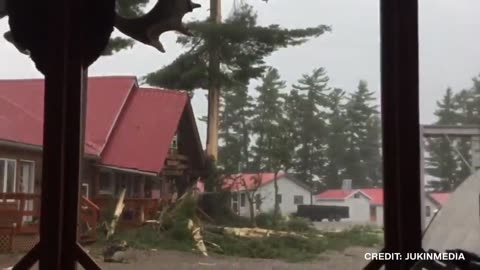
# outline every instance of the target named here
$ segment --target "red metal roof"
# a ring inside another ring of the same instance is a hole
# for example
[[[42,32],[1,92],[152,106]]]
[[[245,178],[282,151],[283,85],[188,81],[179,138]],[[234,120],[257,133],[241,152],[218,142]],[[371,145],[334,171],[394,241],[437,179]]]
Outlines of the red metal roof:
[[[330,200],[328,199],[335,200],[342,200],[349,196],[354,191],[349,191],[341,189],[330,189],[316,195],[315,198],[318,200]]]
[[[342,200],[346,198],[355,192],[359,191],[363,193],[369,197],[370,199],[370,203],[373,204],[383,205],[383,189],[379,188],[369,188],[367,189],[356,189],[348,191],[347,190],[339,189],[333,189],[327,190],[315,196],[316,200]]]
[[[225,178],[222,188],[226,190],[244,190],[246,185],[246,190],[254,188],[257,185],[261,186],[273,181],[274,179],[274,173],[246,173],[244,174],[238,174],[229,176]],[[277,179],[283,176],[284,174],[277,174]],[[260,183],[257,182],[260,180]],[[245,186],[244,184],[245,181]]]
[[[0,80],[0,98],[4,101],[0,107],[0,121],[3,121],[2,126],[8,122],[10,128],[0,129],[0,139],[5,140],[28,144],[38,145],[42,145],[43,141],[44,85],[44,79],[30,79],[26,80]],[[99,156],[106,144],[110,133],[123,106],[123,105],[136,82],[136,77],[91,77],[88,82],[89,84],[87,94],[87,119],[85,137],[85,151],[89,154]],[[23,120],[21,123],[17,120]]]
[[[370,203],[372,204],[383,205],[384,200],[383,199],[383,189],[381,188],[370,188],[366,189],[359,189],[368,196],[370,197]]]
[[[430,193],[430,196],[438,203],[442,206],[447,202],[451,194],[446,192],[441,192],[443,193],[437,192],[439,193]]]
[[[102,164],[142,170],[142,171],[159,172],[162,168],[172,140],[176,132],[181,117],[188,100],[187,92],[169,91],[154,89],[140,89],[133,92],[123,111],[116,128],[112,134],[108,144],[103,153],[101,159]]]
[[[172,139],[175,133],[184,109],[190,100],[185,92],[170,91],[155,89],[137,89],[136,77],[91,77],[88,82],[87,99],[87,111],[85,145],[85,150],[87,154],[98,156],[102,164],[151,172],[157,172],[161,170]],[[44,83],[40,78],[30,80],[0,80],[0,139],[20,143],[41,146],[43,142],[43,107]]]

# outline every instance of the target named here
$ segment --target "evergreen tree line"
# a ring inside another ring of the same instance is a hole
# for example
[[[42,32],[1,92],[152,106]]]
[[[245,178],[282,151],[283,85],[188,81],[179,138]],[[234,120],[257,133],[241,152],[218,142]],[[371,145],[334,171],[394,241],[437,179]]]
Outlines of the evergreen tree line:
[[[320,188],[340,188],[343,179],[352,179],[352,187],[369,187],[381,185],[381,163],[380,118],[373,92],[369,90],[366,81],[360,81],[356,90],[349,94],[342,89],[330,87],[328,77],[324,68],[314,69],[311,73],[303,75],[295,84],[288,86],[281,78],[277,70],[270,67],[264,72],[259,85],[254,89],[256,93],[255,97],[249,94],[249,87],[243,84],[223,90],[220,124],[220,143],[219,164],[226,173],[287,171],[306,183],[313,184],[314,179],[320,179],[322,184]]]
[[[426,172],[431,175],[440,179],[439,184],[433,187],[438,191],[452,191],[464,180],[471,174],[470,163],[471,165],[471,155],[470,150],[471,142],[469,138],[454,138],[446,137],[428,139],[426,142],[426,149],[429,155],[427,161]],[[472,78],[472,86],[455,93],[451,88],[447,88],[445,93],[441,100],[437,101],[437,108],[435,112],[436,120],[435,124],[446,125],[480,125],[480,76]]]

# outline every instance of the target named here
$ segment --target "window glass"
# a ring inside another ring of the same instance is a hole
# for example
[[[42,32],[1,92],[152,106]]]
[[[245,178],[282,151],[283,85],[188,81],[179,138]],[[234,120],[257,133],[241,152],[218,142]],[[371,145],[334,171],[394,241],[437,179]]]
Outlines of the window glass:
[[[0,191],[2,192],[6,192],[6,184],[5,180],[6,172],[6,160],[1,160],[0,158]]]
[[[295,195],[294,198],[294,204],[303,204],[303,196],[301,195]]]

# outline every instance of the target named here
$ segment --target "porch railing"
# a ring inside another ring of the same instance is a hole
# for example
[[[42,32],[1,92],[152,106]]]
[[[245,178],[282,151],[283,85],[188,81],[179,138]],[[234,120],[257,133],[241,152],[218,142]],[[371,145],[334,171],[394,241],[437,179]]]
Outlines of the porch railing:
[[[16,234],[37,234],[39,231],[40,205],[40,194],[20,193],[0,193],[0,228],[8,228],[13,226]],[[80,205],[81,209],[79,218],[80,222],[80,232],[82,239],[92,241],[96,240],[96,233],[100,216],[100,211],[99,207],[83,196],[80,201]]]
[[[0,226],[14,226],[16,233],[38,233],[38,223],[40,215],[40,194],[18,193],[0,193]]]
[[[160,205],[161,199],[143,198],[124,198],[124,209],[119,221],[119,225],[132,226],[138,226],[143,224],[145,220],[154,219],[158,211]],[[91,199],[92,201],[102,209],[113,209],[116,203],[116,199],[109,196],[99,196]]]

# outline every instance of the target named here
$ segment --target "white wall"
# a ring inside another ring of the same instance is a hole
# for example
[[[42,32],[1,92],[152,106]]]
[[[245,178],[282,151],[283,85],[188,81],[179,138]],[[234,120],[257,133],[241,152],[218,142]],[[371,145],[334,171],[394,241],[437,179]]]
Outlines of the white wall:
[[[428,207],[430,208],[430,213],[425,209],[425,215],[426,213],[425,222],[425,226],[429,226],[428,225],[435,214],[435,211],[439,210],[439,209],[435,203],[428,197],[426,197],[425,202],[425,208],[429,208]],[[426,215],[429,214],[431,215]]]
[[[384,217],[383,212],[384,210],[383,205],[379,205],[377,206],[376,207],[376,218],[377,216],[376,224],[379,226],[383,226]]]
[[[303,204],[310,204],[310,191],[296,184],[296,183],[285,177],[281,177],[277,180],[278,186],[278,193],[282,196],[280,206],[280,210],[283,215],[286,215],[297,212],[297,206],[294,202],[294,196],[298,195],[303,197]],[[274,207],[275,194],[274,185],[273,181],[259,188],[256,193],[260,195],[263,200],[259,212],[266,212],[273,211]],[[244,206],[241,206],[241,192],[239,192],[239,215],[249,217],[250,215],[249,203],[248,200],[247,195],[245,195],[245,202]]]
[[[427,198],[425,201],[425,207],[430,207],[430,216],[426,216],[425,219],[425,225],[427,226],[434,215],[435,211],[439,209],[437,207],[427,196]],[[382,205],[376,206],[377,209],[376,212],[377,219],[375,223],[379,226],[383,226],[383,213],[384,209]],[[429,212],[427,211],[423,212],[427,214]]]
[[[346,219],[341,219],[345,221],[360,222],[370,222],[370,204],[368,198],[361,193],[357,193],[360,194],[358,198],[352,195],[344,200],[324,200],[316,201],[315,204],[320,205],[326,205],[345,206],[349,207],[349,214],[350,218]]]

